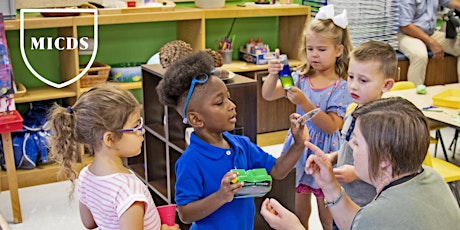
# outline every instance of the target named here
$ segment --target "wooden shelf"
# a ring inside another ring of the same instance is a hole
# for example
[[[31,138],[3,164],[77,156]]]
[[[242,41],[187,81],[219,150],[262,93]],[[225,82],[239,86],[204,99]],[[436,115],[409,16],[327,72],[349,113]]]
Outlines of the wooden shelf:
[[[25,29],[32,29],[49,28],[68,27],[72,27],[74,24],[74,17],[44,17],[39,14],[25,14],[24,19],[24,25]],[[4,21],[5,26],[5,30],[20,30],[20,14],[17,19],[9,20]]]
[[[250,63],[245,62],[240,60],[232,60],[232,64],[225,64],[221,67],[236,73],[252,72],[259,71],[263,71],[268,69],[268,64],[262,65],[258,65]],[[297,66],[303,63],[299,60],[295,60],[291,59],[289,61],[289,65],[292,66]]]
[[[253,7],[249,6],[243,7],[239,7],[235,5],[227,5],[223,8],[217,9],[201,9],[193,7],[181,6],[176,6],[174,10],[168,11],[146,12],[139,8],[137,13],[135,10],[128,13],[116,14],[98,15],[98,25],[120,24],[150,22],[173,21],[192,20],[230,18],[244,18],[261,17],[284,16],[309,15],[310,7],[300,5],[273,7]],[[25,14],[25,20],[24,25],[26,29],[51,28],[93,25],[94,20],[92,15],[85,15],[66,17],[44,17],[39,14]],[[5,30],[20,30],[20,18],[11,20],[5,20]]]
[[[140,14],[135,12],[119,14],[101,15],[98,16],[98,25],[121,24],[151,22],[171,21],[194,20],[200,20],[203,18],[203,14],[201,10],[197,8],[187,7],[177,7],[172,11],[147,12],[143,12],[139,9]],[[75,17],[77,25],[93,25],[93,16],[88,15],[81,16]]]
[[[143,164],[130,164],[129,166],[131,170],[135,172],[138,177],[141,177],[141,179],[145,180],[145,165]]]
[[[204,9],[204,17],[207,19],[230,18],[243,18],[260,17],[281,16],[310,15],[310,7],[306,6],[299,6],[295,5],[291,6],[267,7],[255,7],[250,6],[240,7],[236,5],[227,5],[223,8],[215,9]]]
[[[42,184],[51,183],[64,180],[58,177],[58,173],[60,169],[59,165],[50,163],[51,164],[46,164],[38,165],[37,168],[28,170],[26,169],[17,169],[16,171],[18,182],[18,186],[19,188],[38,185]],[[8,190],[8,184],[7,175],[6,171],[0,170],[1,191]],[[80,170],[92,161],[93,157],[84,156],[81,163],[76,164],[76,168],[78,171]],[[37,178],[38,177],[41,179],[37,180]]]
[[[141,81],[137,82],[108,82],[114,84],[118,87],[122,89],[129,90],[134,89],[138,89],[142,88],[142,82]],[[88,88],[80,88],[80,94],[87,91],[91,89],[91,87],[86,87]]]
[[[56,99],[74,97],[78,94],[74,91],[75,90],[66,87],[66,88],[57,89],[49,86],[38,86],[40,87],[35,87],[27,88],[27,91],[24,96],[20,97],[15,97],[14,99],[16,103],[22,103],[38,101]]]

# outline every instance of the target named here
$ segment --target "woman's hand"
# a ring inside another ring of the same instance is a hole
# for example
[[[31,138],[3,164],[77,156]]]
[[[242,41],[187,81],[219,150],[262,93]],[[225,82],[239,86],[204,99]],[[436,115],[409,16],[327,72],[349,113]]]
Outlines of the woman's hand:
[[[262,204],[260,213],[271,227],[277,230],[297,230],[304,229],[298,218],[291,212],[284,207],[276,200],[272,198],[266,198]]]
[[[324,190],[326,188],[331,185],[334,185],[334,183],[338,183],[336,179],[334,174],[332,165],[330,160],[324,152],[316,146],[309,142],[305,142],[305,146],[313,152],[316,153],[309,156],[306,162],[305,171],[307,174],[311,174],[314,178],[315,181],[320,188]]]

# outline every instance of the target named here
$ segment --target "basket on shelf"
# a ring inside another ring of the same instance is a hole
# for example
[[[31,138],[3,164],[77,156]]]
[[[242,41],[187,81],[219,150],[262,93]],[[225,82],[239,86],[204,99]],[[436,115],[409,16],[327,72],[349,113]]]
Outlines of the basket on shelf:
[[[106,82],[109,76],[110,71],[111,67],[110,66],[100,62],[94,62],[85,75],[81,77],[80,82],[80,86],[81,88],[92,87],[99,84],[104,83]],[[82,69],[84,68],[80,69],[80,73],[84,70]]]

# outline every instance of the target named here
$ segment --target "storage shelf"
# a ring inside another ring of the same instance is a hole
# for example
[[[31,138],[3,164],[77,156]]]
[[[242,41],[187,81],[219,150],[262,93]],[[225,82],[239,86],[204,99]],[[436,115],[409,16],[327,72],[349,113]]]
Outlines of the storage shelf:
[[[250,63],[245,62],[240,60],[232,60],[232,64],[225,64],[221,67],[223,68],[233,72],[238,73],[250,72],[267,70],[268,68],[268,64],[262,65],[258,65]],[[299,60],[297,60],[289,59],[288,61],[290,66],[297,66],[303,63]]]
[[[145,165],[143,164],[130,164],[129,166],[132,171],[134,171],[139,178],[140,176],[143,180],[147,179],[145,177]]]
[[[74,24],[74,17],[44,17],[39,14],[24,14],[24,25],[25,29],[32,29],[49,28],[68,27],[72,27]],[[20,30],[20,16],[18,14],[17,19],[7,20],[4,21],[5,26],[5,30]]]
[[[150,12],[133,13],[129,13],[108,15],[98,15],[98,25],[121,24],[133,23],[152,22],[171,21],[194,20],[194,19],[199,20],[201,19],[203,14],[201,10],[196,8],[189,8],[177,7],[172,11]],[[93,17],[90,15],[86,15],[75,17],[77,25],[93,25]]]
[[[17,169],[16,171],[18,183],[19,188],[38,185],[42,184],[51,183],[64,180],[64,178],[59,177],[58,173],[60,169],[59,165],[51,163],[49,164],[38,164],[37,168],[28,170],[29,169]],[[0,170],[0,183],[1,181],[0,191],[8,190],[8,184],[7,175],[6,171]],[[81,163],[77,163],[75,166],[78,171],[85,167],[88,163],[92,161],[93,157],[91,156],[84,155]],[[40,177],[40,180],[37,180],[37,177]]]
[[[203,18],[208,19],[231,18],[246,18],[259,17],[309,15],[310,7],[306,6],[296,6],[264,7],[253,7],[249,6],[243,7],[239,7],[235,5],[227,5],[223,8],[217,9],[201,9],[193,7],[181,6],[177,6],[171,11],[146,12],[139,8],[139,13],[126,13],[120,14],[98,15],[98,25],[119,24],[168,21],[199,20]],[[49,28],[78,26],[93,25],[94,20],[92,15],[87,15],[64,17],[44,17],[39,14],[25,14],[25,29]],[[20,30],[20,18],[11,20],[5,20],[5,30]]]
[[[166,141],[164,129],[164,126],[163,126],[159,124],[146,124],[145,127],[146,131],[147,131],[151,133],[155,136],[163,141]]]
[[[147,182],[162,194],[160,195],[166,196],[164,197],[168,197],[167,192],[167,190],[165,186],[160,181],[150,180]]]
[[[187,145],[185,141],[186,140],[172,140],[169,145],[171,147],[175,150],[181,153],[186,149]]]
[[[16,103],[22,103],[38,101],[65,98],[74,97],[78,94],[72,89],[67,87],[59,89],[48,86],[37,86],[39,87],[35,87],[27,88],[27,91],[24,96],[15,98],[14,99]]]
[[[250,6],[240,7],[236,5],[227,5],[223,8],[215,9],[204,9],[204,15],[206,19],[232,18],[243,18],[260,17],[283,16],[308,15],[310,11],[308,6],[299,6],[295,5],[291,6],[269,7],[252,7]]]
[[[166,201],[168,201],[169,200],[167,195],[167,191],[165,187],[161,185],[162,184],[155,181],[148,181],[147,185],[153,190],[163,199]]]
[[[110,83],[114,84],[118,87],[122,89],[130,90],[133,89],[141,89],[142,87],[142,82],[140,81],[138,82],[107,82]],[[88,87],[84,88],[80,88],[80,94],[87,91],[91,89],[91,87]]]

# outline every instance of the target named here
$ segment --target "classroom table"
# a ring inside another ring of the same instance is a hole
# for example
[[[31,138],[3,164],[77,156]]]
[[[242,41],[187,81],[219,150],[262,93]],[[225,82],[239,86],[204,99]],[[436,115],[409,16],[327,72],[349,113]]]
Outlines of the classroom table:
[[[431,120],[442,123],[455,129],[460,131],[460,118],[459,109],[454,108],[442,107],[438,106],[438,107],[427,109],[423,109],[433,106],[433,102],[432,97],[437,94],[449,88],[460,89],[460,83],[455,83],[453,84],[442,85],[428,86],[426,89],[426,94],[417,94],[416,89],[412,89],[393,91],[387,92],[383,94],[383,97],[390,97],[399,96],[404,98],[410,101],[415,104],[418,108],[422,110],[425,116]],[[452,151],[455,156],[456,145],[456,141]]]

